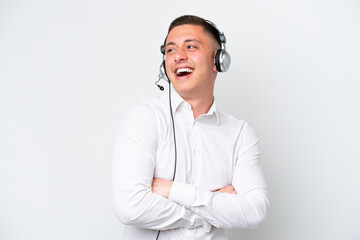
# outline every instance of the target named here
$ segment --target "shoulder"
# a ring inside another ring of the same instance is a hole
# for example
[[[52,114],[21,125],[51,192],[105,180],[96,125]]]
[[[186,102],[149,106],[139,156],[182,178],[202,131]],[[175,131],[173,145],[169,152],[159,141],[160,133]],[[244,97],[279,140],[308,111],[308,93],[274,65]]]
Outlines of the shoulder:
[[[254,130],[249,124],[247,121],[239,119],[228,113],[223,112],[219,112],[219,120],[220,124],[232,129],[233,129],[233,131],[237,132],[238,135],[245,136],[248,138],[255,139],[253,140],[258,139]]]
[[[130,108],[126,113],[125,115],[125,119],[128,118],[137,118],[152,117],[155,109],[155,107],[151,100],[146,100],[148,101],[144,101],[137,103],[131,107]]]
[[[150,118],[149,120],[159,113],[159,111],[163,108],[163,104],[162,97],[142,101],[134,105],[126,112],[125,117],[126,118]]]
[[[122,121],[122,128],[131,127],[129,126],[138,127],[142,127],[155,128],[158,124],[159,120],[164,113],[168,110],[166,103],[166,99],[162,96],[148,100],[142,101],[134,105],[126,112],[124,117]]]
[[[221,125],[224,125],[232,127],[241,128],[246,125],[248,125],[248,123],[244,120],[239,119],[228,113],[219,111],[218,113],[219,123],[220,121]]]

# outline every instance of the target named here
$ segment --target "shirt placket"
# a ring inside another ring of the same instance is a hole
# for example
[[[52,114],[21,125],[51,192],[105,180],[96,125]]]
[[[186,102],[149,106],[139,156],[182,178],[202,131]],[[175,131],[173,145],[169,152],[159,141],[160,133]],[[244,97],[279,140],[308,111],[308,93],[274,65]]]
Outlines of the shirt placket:
[[[195,185],[196,185],[196,179],[198,166],[197,165],[198,160],[199,156],[199,139],[197,122],[198,121],[194,120],[191,129],[191,145],[190,143],[191,149],[191,167],[190,184]]]
[[[189,133],[188,137],[190,154],[189,153],[189,158],[188,167],[186,171],[187,173],[186,182],[193,185],[196,185],[195,177],[196,175],[196,161],[198,149],[199,139],[198,141],[197,128],[197,121],[193,119],[193,114],[191,110],[191,106],[190,105],[186,105],[182,108],[185,119],[189,120],[187,122],[189,129]],[[189,239],[190,240],[195,239],[197,228],[188,228],[186,229],[185,230],[185,239]]]

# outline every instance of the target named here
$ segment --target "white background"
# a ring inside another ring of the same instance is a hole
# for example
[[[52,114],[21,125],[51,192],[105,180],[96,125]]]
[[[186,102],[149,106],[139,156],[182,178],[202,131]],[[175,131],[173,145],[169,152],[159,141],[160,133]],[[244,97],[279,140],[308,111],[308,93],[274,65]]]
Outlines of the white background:
[[[159,48],[163,41],[170,21],[183,14],[195,14],[211,20],[224,32],[228,40],[227,48],[232,57],[232,65],[229,71],[218,76],[215,96],[221,109],[249,122],[260,137],[262,150],[261,162],[269,187],[271,205],[267,219],[258,231],[235,230],[230,233],[231,239],[270,240],[360,239],[360,147],[359,73],[360,63],[360,1],[341,0],[269,1],[264,0],[250,1],[184,1],[56,0],[48,1],[0,0],[0,240],[7,240],[101,240],[122,240],[122,227],[112,212],[111,183],[111,162],[114,140],[122,118],[130,107],[141,100],[152,98],[161,94],[154,84],[162,57]]]

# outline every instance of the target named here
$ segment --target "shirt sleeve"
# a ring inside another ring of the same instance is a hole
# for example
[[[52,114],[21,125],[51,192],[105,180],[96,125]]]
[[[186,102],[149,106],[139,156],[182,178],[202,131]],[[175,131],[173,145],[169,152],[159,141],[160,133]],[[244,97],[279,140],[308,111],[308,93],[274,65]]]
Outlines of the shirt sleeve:
[[[116,215],[122,223],[148,229],[164,230],[182,227],[187,228],[193,228],[202,226],[206,232],[210,231],[211,227],[203,218],[182,206],[159,195],[152,192],[151,188],[155,166],[155,155],[157,144],[157,126],[158,122],[154,110],[148,105],[144,103],[133,107],[125,117],[122,125],[114,148],[113,167],[113,206]]]
[[[234,187],[238,194],[232,194],[208,191],[200,189],[191,184],[174,182],[170,193],[169,198],[203,217],[207,221],[216,227],[229,228],[256,229],[266,216],[267,210],[269,204],[267,196],[267,189],[264,177],[259,164],[259,145],[258,140],[253,130],[246,123],[243,127],[241,134],[238,140],[237,155],[237,160],[232,181]]]

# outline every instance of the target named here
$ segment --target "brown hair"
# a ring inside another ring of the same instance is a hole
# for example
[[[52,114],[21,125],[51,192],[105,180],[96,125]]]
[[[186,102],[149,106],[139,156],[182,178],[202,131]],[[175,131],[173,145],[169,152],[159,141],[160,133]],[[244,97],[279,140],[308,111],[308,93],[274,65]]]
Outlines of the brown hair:
[[[206,32],[210,34],[218,43],[221,47],[220,33],[218,29],[216,28],[215,24],[210,21],[197,16],[191,15],[184,15],[179,17],[172,21],[168,29],[168,35],[172,29],[178,26],[187,24],[196,25],[202,26],[205,31]]]

